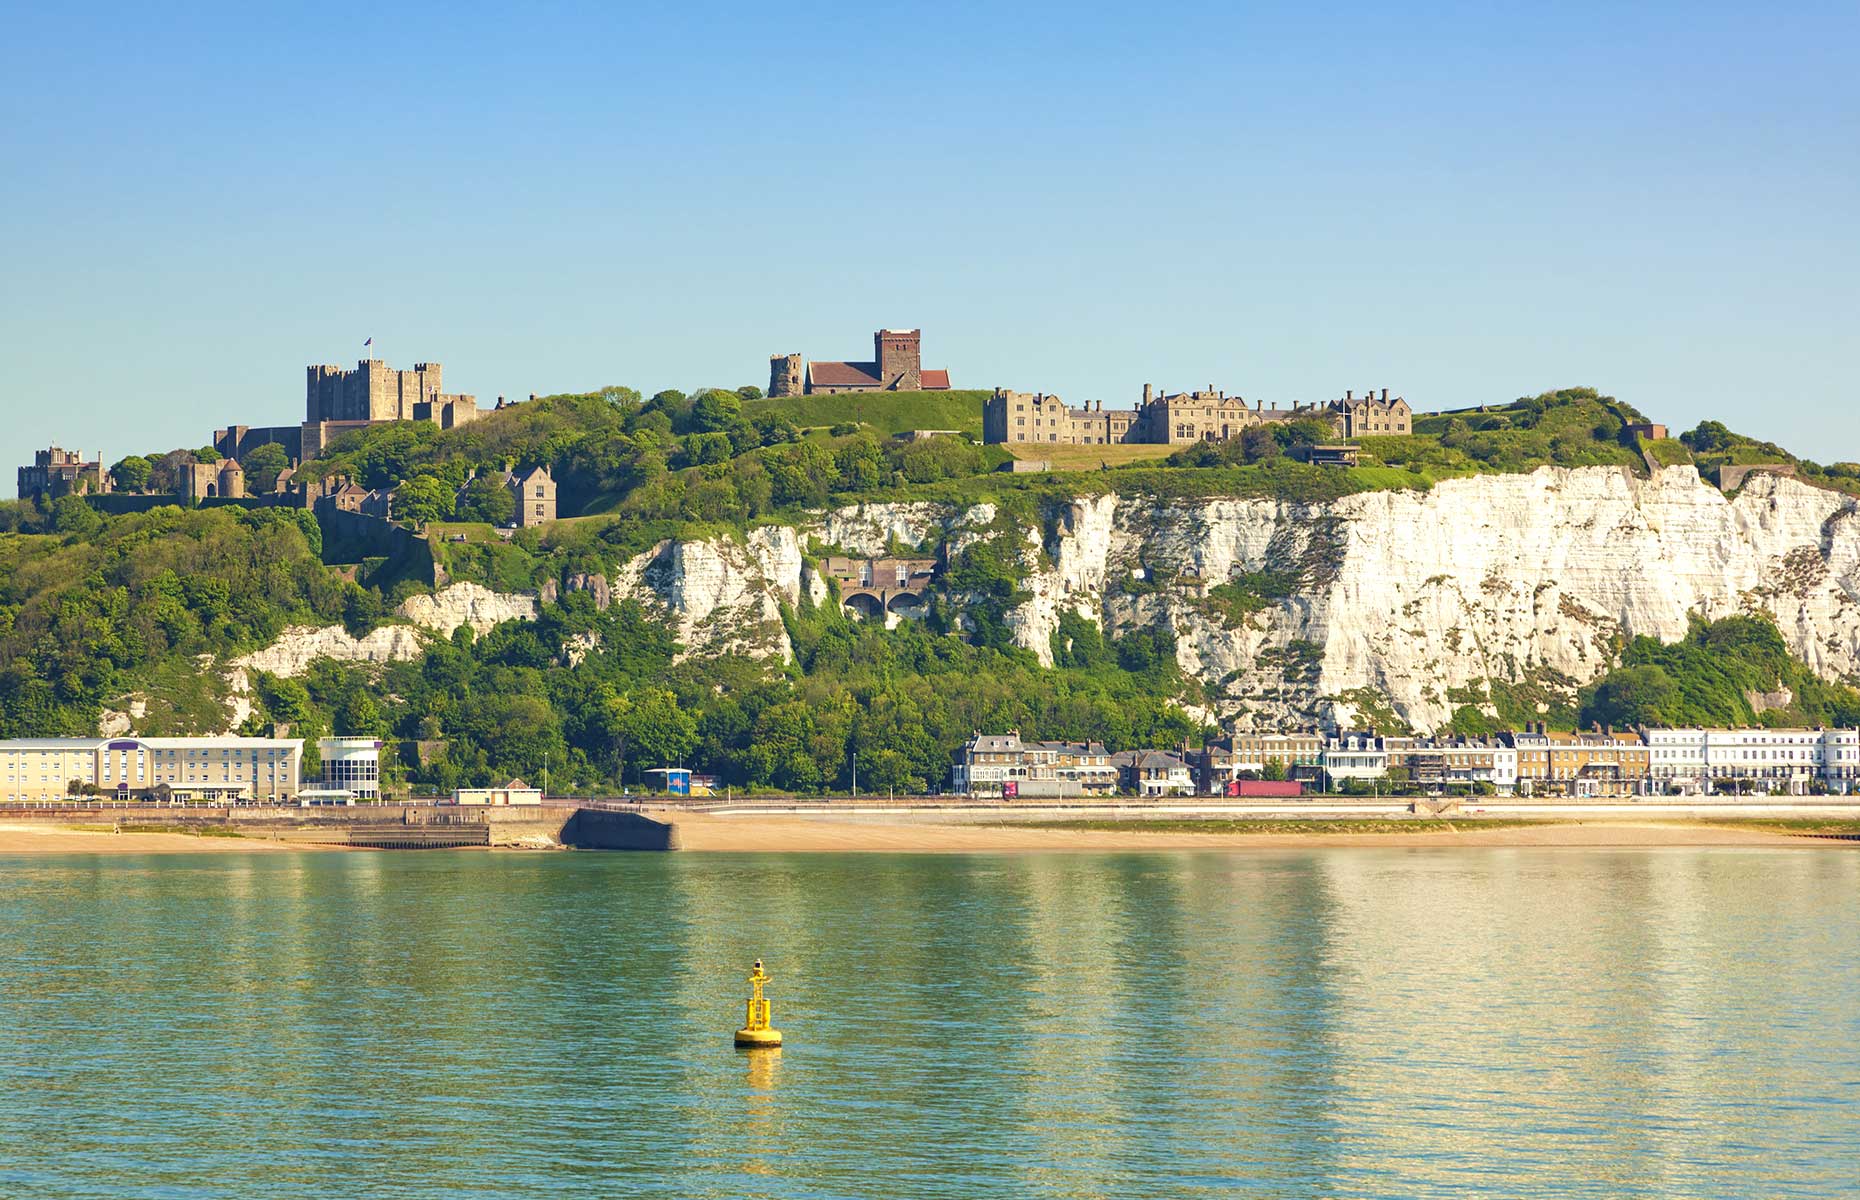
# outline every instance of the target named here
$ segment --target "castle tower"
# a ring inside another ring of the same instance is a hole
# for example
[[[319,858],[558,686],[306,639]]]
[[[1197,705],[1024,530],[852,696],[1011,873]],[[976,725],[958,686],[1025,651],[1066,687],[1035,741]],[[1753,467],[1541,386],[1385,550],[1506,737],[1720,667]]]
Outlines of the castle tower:
[[[805,379],[802,366],[802,355],[796,354],[776,355],[770,357],[770,374],[767,395],[771,397],[789,397],[803,394]]]
[[[307,367],[307,380],[305,418],[307,423],[342,419],[344,372],[338,365],[314,365]]]
[[[921,329],[906,330],[880,330],[874,334],[876,366],[881,388],[888,390],[914,391],[921,390]]]
[[[218,495],[223,498],[244,498],[246,494],[243,469],[235,459],[226,458],[218,470],[217,487]]]

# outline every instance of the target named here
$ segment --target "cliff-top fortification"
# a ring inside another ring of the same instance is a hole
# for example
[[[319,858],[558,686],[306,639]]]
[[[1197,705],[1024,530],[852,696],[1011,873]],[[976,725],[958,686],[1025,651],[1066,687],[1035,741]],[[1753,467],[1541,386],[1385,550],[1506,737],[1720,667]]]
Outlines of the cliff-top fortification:
[[[924,369],[921,364],[921,330],[882,329],[874,333],[874,358],[869,361],[804,361],[800,353],[771,356],[768,395],[776,398],[803,395],[827,395],[852,392],[948,390],[951,386],[947,369]]]

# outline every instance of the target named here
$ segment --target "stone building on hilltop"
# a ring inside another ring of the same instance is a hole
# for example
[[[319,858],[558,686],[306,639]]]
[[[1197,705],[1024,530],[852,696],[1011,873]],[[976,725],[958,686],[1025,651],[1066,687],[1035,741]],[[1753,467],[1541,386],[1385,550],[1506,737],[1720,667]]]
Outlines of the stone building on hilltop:
[[[192,463],[182,465],[179,469],[180,494],[189,505],[198,504],[203,500],[220,498],[233,499],[245,498],[246,493],[243,469],[236,460],[228,458],[215,463]]]
[[[1352,392],[1327,406],[1268,407],[1213,388],[1169,395],[1145,384],[1141,403],[1136,408],[1106,410],[1101,400],[1073,408],[1054,395],[1021,393],[998,388],[984,404],[984,441],[989,444],[1034,443],[1088,445],[1131,444],[1184,445],[1204,441],[1226,441],[1239,436],[1249,427],[1307,419],[1327,423],[1340,438],[1412,432],[1411,411],[1402,398],[1356,398]]]
[[[390,368],[384,360],[364,359],[351,371],[332,365],[312,365],[306,368],[305,417],[300,425],[272,427],[231,426],[214,432],[211,445],[226,458],[242,458],[259,446],[270,443],[281,445],[292,462],[299,463],[317,457],[330,442],[343,433],[381,423],[397,421],[428,421],[447,429],[475,420],[481,413],[473,395],[442,392],[442,364],[421,362],[406,370]]]
[[[507,486],[511,491],[516,504],[513,522],[518,528],[530,528],[554,521],[557,516],[557,486],[546,466],[538,466],[527,472],[510,474],[507,478]]]
[[[863,362],[839,361],[804,361],[800,353],[771,356],[768,395],[773,397],[854,392],[944,390],[951,388],[947,369],[924,369],[921,365],[921,330],[885,330],[874,333],[874,360]]]
[[[68,494],[105,493],[111,490],[110,474],[103,467],[100,454],[96,460],[87,460],[82,450],[66,450],[54,445],[45,450],[35,451],[33,464],[18,467],[17,478],[18,499],[27,500],[42,496],[49,501]]]
[[[1412,410],[1401,396],[1390,399],[1388,389],[1383,388],[1378,400],[1371,391],[1359,399],[1349,390],[1343,399],[1331,401],[1327,408],[1333,419],[1340,437],[1355,438],[1366,436],[1403,436],[1412,434]]]

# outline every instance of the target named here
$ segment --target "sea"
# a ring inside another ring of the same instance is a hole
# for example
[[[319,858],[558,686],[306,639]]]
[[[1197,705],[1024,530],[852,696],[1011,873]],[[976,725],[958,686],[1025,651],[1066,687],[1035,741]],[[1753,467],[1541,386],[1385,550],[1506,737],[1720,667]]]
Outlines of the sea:
[[[1313,849],[1147,853],[878,854],[324,853],[0,857],[0,1196],[43,1198],[618,1197],[1831,1197],[1860,1193],[1860,856],[1847,849]],[[767,968],[780,1051],[735,1050],[751,962]]]

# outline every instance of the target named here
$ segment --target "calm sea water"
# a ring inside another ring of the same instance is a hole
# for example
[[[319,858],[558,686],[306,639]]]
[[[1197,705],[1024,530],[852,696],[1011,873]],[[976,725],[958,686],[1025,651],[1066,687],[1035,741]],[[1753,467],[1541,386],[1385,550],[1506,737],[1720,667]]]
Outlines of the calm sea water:
[[[354,854],[0,859],[0,1195],[11,1197],[983,1197],[1836,1196],[1860,1190],[1860,855],[1847,851],[1337,851],[991,856]],[[757,954],[768,960],[782,1052],[735,1052],[745,968]]]

